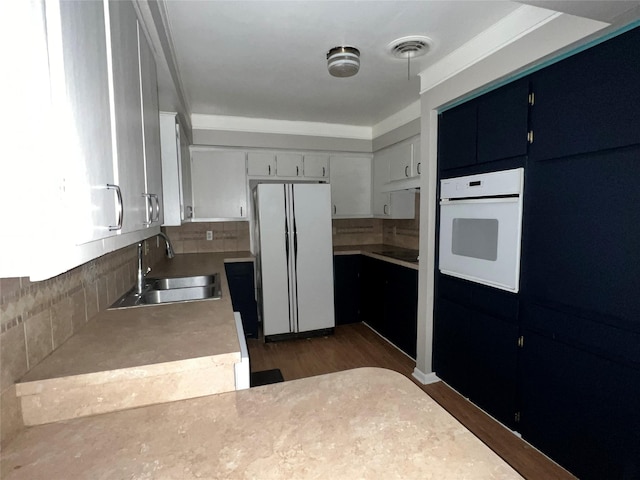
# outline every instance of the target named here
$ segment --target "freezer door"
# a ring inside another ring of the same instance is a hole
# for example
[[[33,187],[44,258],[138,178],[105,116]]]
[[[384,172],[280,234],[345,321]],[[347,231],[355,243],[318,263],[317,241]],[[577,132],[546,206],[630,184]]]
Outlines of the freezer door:
[[[287,260],[287,247],[286,243],[287,215],[285,208],[286,185],[280,184],[260,184],[257,188],[259,235],[259,247],[258,254],[260,259],[261,273],[263,328],[265,336],[287,333],[293,331],[290,319],[290,273]]]
[[[297,316],[296,331],[302,332],[335,327],[334,308],[332,233],[331,212],[331,195],[330,184],[294,184],[293,186],[294,248],[293,262],[296,274]]]

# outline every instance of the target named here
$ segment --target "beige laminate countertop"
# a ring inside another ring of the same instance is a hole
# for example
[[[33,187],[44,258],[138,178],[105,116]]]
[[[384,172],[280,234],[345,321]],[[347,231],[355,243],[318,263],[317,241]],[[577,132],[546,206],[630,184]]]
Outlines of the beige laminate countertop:
[[[396,372],[375,368],[364,368],[239,391],[111,413],[30,428],[18,436],[2,453],[1,478],[6,479],[193,479],[389,479],[518,479],[522,477],[412,382]]]
[[[250,252],[217,253],[176,255],[172,260],[166,259],[152,270],[150,276],[176,276],[221,273],[222,298],[218,300],[207,300],[109,310],[99,313],[96,319],[71,338],[27,374],[20,382],[30,382],[61,377],[97,373],[215,356],[217,362],[234,363],[240,360],[240,348],[224,266],[225,259],[252,260]],[[133,374],[140,374],[139,370]]]
[[[334,255],[355,255],[359,254],[364,255],[391,263],[413,269],[418,270],[418,264],[397,259],[376,253],[374,253],[387,250],[404,251],[412,251],[409,249],[383,244],[364,244],[363,245],[335,246],[333,249]]]

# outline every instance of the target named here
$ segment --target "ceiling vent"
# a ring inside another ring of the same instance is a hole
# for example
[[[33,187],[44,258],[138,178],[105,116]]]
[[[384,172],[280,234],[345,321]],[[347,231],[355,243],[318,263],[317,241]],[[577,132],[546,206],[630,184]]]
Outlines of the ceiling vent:
[[[424,36],[407,36],[395,40],[387,45],[387,52],[394,57],[407,60],[407,79],[410,80],[410,67],[411,59],[426,55],[430,50],[433,41],[428,37]]]
[[[393,41],[387,47],[387,51],[396,58],[405,59],[415,58],[427,54],[431,47],[432,41],[429,37],[423,36],[406,36]]]
[[[339,46],[331,49],[327,54],[328,70],[331,75],[337,77],[350,77],[358,73],[360,65],[360,52],[357,48],[349,46]]]

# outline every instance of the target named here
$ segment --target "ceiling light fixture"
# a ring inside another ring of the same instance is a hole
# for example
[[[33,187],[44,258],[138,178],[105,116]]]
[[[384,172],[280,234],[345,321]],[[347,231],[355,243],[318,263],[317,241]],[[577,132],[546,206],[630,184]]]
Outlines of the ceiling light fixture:
[[[360,52],[357,48],[349,46],[339,46],[331,49],[326,55],[327,56],[328,70],[331,75],[337,77],[350,77],[358,73],[360,65]]]
[[[407,59],[407,69],[408,79],[410,79],[410,63],[411,59],[425,55],[430,51],[433,42],[429,37],[423,36],[406,36],[393,41],[387,45],[387,52],[396,58],[403,59]]]

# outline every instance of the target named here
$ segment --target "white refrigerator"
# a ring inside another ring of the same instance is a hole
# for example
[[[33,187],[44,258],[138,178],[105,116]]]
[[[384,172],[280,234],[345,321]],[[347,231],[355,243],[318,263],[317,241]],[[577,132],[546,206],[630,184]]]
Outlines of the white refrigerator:
[[[334,310],[331,196],[330,186],[326,184],[259,184],[255,190],[255,239],[257,262],[257,290],[259,312],[266,341],[298,336],[330,333],[335,325]]]

